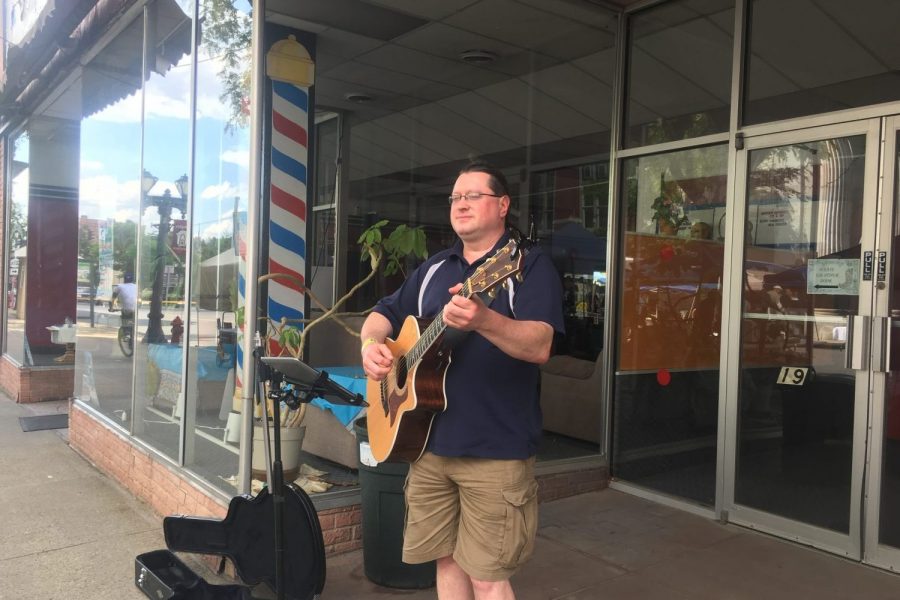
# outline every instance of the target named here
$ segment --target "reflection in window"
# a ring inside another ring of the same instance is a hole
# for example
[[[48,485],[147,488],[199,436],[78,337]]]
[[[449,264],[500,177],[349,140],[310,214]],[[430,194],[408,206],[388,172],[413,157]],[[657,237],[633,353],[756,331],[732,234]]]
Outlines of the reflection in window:
[[[630,147],[660,143],[727,131],[731,91],[731,72],[734,19],[734,0],[714,0],[710,2],[694,0],[674,0],[637,13],[629,18],[629,37],[624,145]]]
[[[900,57],[895,39],[895,24],[900,21],[900,3],[877,0],[859,0],[852,2],[784,2],[777,0],[753,0],[749,5],[747,77],[743,115],[745,123],[752,124],[856,107],[900,99],[900,82],[896,75],[900,65]]]
[[[608,203],[608,162],[604,162],[566,167],[534,173],[531,182],[531,206],[543,248],[549,253],[563,278],[566,336],[558,342],[557,352],[594,362],[603,346],[604,316],[606,293],[606,250]]]
[[[740,386],[735,501],[770,513],[846,533],[850,526],[852,438],[855,400],[855,374],[844,365],[849,317],[858,313],[863,205],[865,190],[866,135],[859,135],[749,151],[746,196],[747,214],[743,265]],[[801,385],[784,385],[785,365],[796,383],[796,368],[808,369],[814,375]]]
[[[80,167],[78,301],[80,306],[75,380],[76,396],[98,409],[115,422],[128,428],[132,420],[132,387],[134,332],[137,287],[134,282],[137,264],[138,229],[140,194],[140,91],[142,19],[137,19],[86,66],[81,80],[74,88],[80,91],[81,110],[84,115],[81,124]]]
[[[192,19],[174,3],[156,2],[148,5],[149,37],[144,40],[144,51],[151,55],[144,76],[143,155],[137,274],[138,300],[135,353],[135,408],[134,433],[171,458],[178,459],[181,425],[188,414],[185,409],[186,395],[191,395],[189,405],[194,406],[193,390],[186,390],[182,380],[183,365],[186,360],[189,372],[195,370],[194,357],[184,355],[183,330],[188,317],[185,308],[186,270],[184,262],[186,247],[187,196],[190,186],[189,176],[191,51]]]
[[[623,166],[623,188],[620,201],[624,214],[624,231],[621,244],[621,286],[614,410],[613,471],[614,476],[666,493],[711,505],[715,500],[716,448],[724,235],[727,165],[727,147],[715,146],[626,160]]]
[[[246,219],[249,190],[249,113],[246,109],[247,88],[238,84],[249,65],[249,2],[236,1],[221,12],[211,13],[207,4],[202,3],[200,18],[205,22],[198,50],[195,154],[196,170],[193,184],[192,245],[189,359],[186,406],[194,426],[186,432],[185,464],[230,496],[235,493],[239,446],[240,397],[235,388],[238,346],[239,275],[242,269],[239,237]],[[225,27],[229,22],[238,24],[236,28]]]
[[[601,356],[604,322],[610,132],[617,15],[584,3],[532,2],[516,4],[516,18],[496,27],[492,22],[509,7],[503,0],[485,0],[454,11],[408,5],[406,15],[390,15],[390,22],[400,30],[386,40],[384,31],[346,33],[334,27],[317,33],[316,114],[340,113],[339,182],[340,222],[334,223],[317,208],[329,206],[330,174],[320,168],[316,189],[326,197],[311,199],[317,253],[312,285],[325,288],[328,237],[333,229],[339,242],[335,258],[336,292],[347,291],[369,272],[355,243],[364,229],[381,220],[390,220],[387,231],[400,224],[425,227],[429,252],[433,254],[455,243],[446,198],[460,168],[472,157],[483,157],[503,170],[510,184],[510,223],[526,233],[533,227],[564,276],[578,286],[580,300],[572,303],[569,344],[559,349],[557,372],[571,381],[573,372],[601,373],[596,367]],[[544,421],[553,428],[552,439],[542,450],[544,457],[563,458],[597,451],[602,400],[599,377],[579,380],[586,384],[577,401],[586,408],[573,415],[557,410],[548,388]],[[324,326],[312,331],[309,358],[318,366],[359,366],[358,340],[337,326]],[[401,285],[403,274],[375,278],[347,305],[349,310],[364,310]],[[330,441],[336,446],[353,447],[351,436],[335,434]],[[303,447],[311,452],[321,449],[311,437],[310,425]],[[330,153],[327,133],[323,133],[316,150]],[[316,19],[300,7],[296,16]],[[321,156],[318,165],[329,165]]]
[[[10,140],[11,158],[9,165],[9,235],[5,255],[9,258],[6,265],[7,307],[7,316],[4,340],[6,353],[21,364],[28,364],[25,360],[26,277],[28,269],[27,251],[29,194],[29,141],[27,132],[23,132]]]

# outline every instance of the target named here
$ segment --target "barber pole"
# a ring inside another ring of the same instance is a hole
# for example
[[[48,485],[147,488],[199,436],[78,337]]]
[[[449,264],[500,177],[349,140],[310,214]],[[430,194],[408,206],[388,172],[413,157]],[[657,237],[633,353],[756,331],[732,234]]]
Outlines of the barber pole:
[[[286,274],[292,277],[271,278],[268,282],[268,315],[273,322],[278,323],[285,319],[291,325],[299,325],[298,321],[303,318],[304,294],[306,212],[308,145],[308,88],[274,80],[273,85],[271,171],[269,237],[269,274]],[[268,352],[277,354],[281,349],[274,343]]]
[[[305,297],[303,285],[305,281],[307,170],[308,161],[309,89],[314,80],[314,65],[308,52],[292,34],[285,39],[276,42],[266,55],[266,73],[272,82],[271,144],[269,222],[268,273],[288,274],[294,278],[278,277],[269,279],[267,283],[268,294],[267,311],[270,318],[278,324],[283,317],[295,326],[304,316]],[[244,306],[246,261],[245,242],[248,232],[240,230],[238,234],[241,260],[239,267],[238,285],[239,305]],[[236,375],[242,373],[244,356],[238,343]],[[235,398],[241,398],[242,379],[237,375],[235,383]],[[274,337],[267,353],[278,354],[281,349]],[[238,333],[242,338],[246,321]]]
[[[275,277],[268,280],[268,317],[277,324],[285,320],[288,324],[300,326],[299,321],[304,318],[305,294],[305,275],[308,161],[309,90],[314,78],[314,65],[307,50],[292,36],[275,43],[267,55],[267,73],[272,80],[272,133],[268,272],[272,274],[285,274],[291,277]],[[269,354],[278,354],[281,350],[274,335]]]

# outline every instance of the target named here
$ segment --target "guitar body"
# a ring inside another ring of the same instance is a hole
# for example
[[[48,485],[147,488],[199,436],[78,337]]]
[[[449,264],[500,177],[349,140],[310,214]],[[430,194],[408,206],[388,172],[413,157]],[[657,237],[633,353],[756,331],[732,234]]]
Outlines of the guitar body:
[[[369,405],[366,418],[370,446],[374,457],[379,462],[393,461],[406,462],[415,462],[422,454],[427,443],[435,414],[446,409],[444,386],[446,371],[450,361],[448,351],[441,349],[441,344],[434,344],[417,363],[406,369],[405,356],[419,339],[427,321],[411,316],[406,319],[396,340],[387,339],[385,343],[394,357],[394,366],[386,378],[380,382],[369,380],[367,384],[367,401]]]

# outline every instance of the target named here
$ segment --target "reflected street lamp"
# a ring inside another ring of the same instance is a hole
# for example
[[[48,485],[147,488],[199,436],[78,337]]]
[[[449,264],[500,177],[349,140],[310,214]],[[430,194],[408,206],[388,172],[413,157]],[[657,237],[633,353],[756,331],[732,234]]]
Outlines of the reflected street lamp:
[[[186,211],[186,203],[188,180],[188,176],[184,175],[174,182],[179,196],[174,198],[171,191],[167,186],[162,195],[150,195],[150,191],[159,179],[154,176],[144,169],[142,180],[143,198],[142,211],[149,206],[156,206],[159,216],[159,221],[154,270],[154,277],[151,294],[150,309],[148,316],[148,326],[143,338],[143,343],[164,343],[168,341],[163,331],[161,320],[163,316],[162,309],[162,293],[165,259],[171,221],[172,208],[178,209],[183,217]]]

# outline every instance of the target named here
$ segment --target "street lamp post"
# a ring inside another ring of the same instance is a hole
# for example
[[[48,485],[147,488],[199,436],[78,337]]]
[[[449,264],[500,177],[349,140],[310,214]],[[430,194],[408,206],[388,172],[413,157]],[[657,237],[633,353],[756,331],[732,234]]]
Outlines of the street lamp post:
[[[186,198],[188,178],[186,174],[174,182],[179,196],[174,198],[168,186],[160,196],[150,196],[148,187],[144,196],[145,206],[155,206],[158,212],[159,220],[154,269],[154,277],[151,294],[150,309],[148,316],[148,326],[143,338],[143,343],[164,343],[168,342],[162,327],[162,293],[165,259],[171,220],[172,208],[178,209],[183,216],[186,210]],[[145,182],[152,180],[151,188],[155,183],[157,179],[145,170],[144,175]]]

